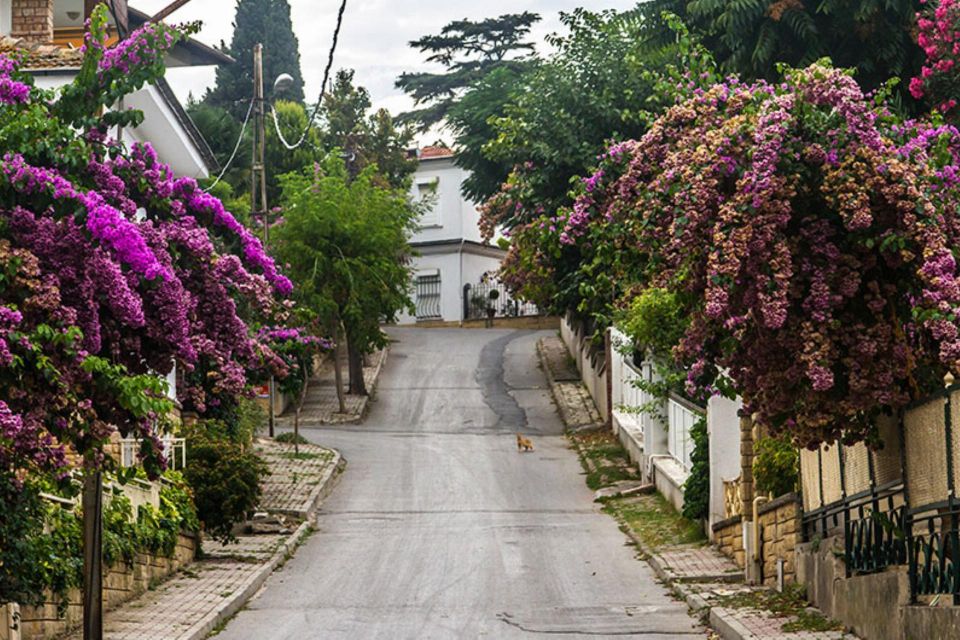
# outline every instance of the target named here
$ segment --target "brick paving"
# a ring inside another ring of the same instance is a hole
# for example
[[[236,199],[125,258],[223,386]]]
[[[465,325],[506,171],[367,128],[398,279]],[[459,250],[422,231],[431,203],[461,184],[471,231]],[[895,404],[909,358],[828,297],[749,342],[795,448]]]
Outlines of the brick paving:
[[[700,582],[720,580],[742,581],[743,573],[735,563],[712,547],[706,546],[697,547],[669,547],[659,551],[653,555],[654,562],[659,562],[666,579],[673,581],[690,582]]]
[[[541,339],[537,344],[541,362],[548,377],[556,406],[566,427],[571,430],[597,426],[602,424],[602,420],[587,390],[580,381],[571,357],[563,341],[558,336],[549,336]]]
[[[187,570],[153,590],[113,611],[107,613],[105,617],[104,637],[108,640],[179,640],[193,637],[194,630],[211,620],[222,605],[227,602],[237,589],[250,582],[262,566],[258,563],[215,559],[196,563]]]
[[[711,622],[716,627],[720,627],[723,637],[737,637],[743,640],[837,640],[855,639],[856,636],[840,631],[783,631],[783,625],[793,620],[793,617],[776,617],[761,611],[741,608],[733,609],[722,607],[713,607],[710,613]]]
[[[260,439],[255,444],[255,450],[269,465],[271,473],[264,481],[262,485],[263,492],[260,507],[264,511],[297,515],[306,514],[310,506],[315,500],[313,495],[327,476],[332,472],[330,468],[335,456],[333,451],[315,445],[303,444],[299,446],[299,456],[295,452],[294,445],[274,442],[269,440]]]
[[[346,413],[340,413],[335,384],[335,375],[332,364],[328,362],[322,370],[310,382],[300,419],[302,425],[333,424],[353,423],[361,420],[365,412],[370,396],[361,396],[350,394],[345,395]],[[386,359],[389,350],[385,349],[368,357],[369,366],[364,366],[364,378],[367,389],[370,394],[374,392],[380,371]],[[277,424],[292,427],[294,407],[290,407],[283,415],[277,418]],[[344,379],[347,373],[344,366]]]
[[[307,525],[291,520],[286,526],[294,532],[241,535],[236,542],[226,545],[210,540],[204,543],[204,559],[193,563],[154,589],[105,614],[104,640],[199,640],[206,637],[220,622],[235,613],[257,590],[272,571],[299,542],[308,530]],[[254,447],[266,461],[272,473],[265,479],[261,510],[273,513],[300,513],[304,517],[315,509],[323,490],[328,488],[341,457],[336,452],[316,445],[300,445],[300,456],[294,456],[294,446],[259,439]],[[81,640],[82,634],[71,635],[68,640]]]

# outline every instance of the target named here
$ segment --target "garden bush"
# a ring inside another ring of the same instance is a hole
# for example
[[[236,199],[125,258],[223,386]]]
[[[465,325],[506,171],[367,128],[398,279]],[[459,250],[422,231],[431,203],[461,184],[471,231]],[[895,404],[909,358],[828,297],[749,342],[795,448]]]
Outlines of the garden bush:
[[[695,446],[691,455],[691,465],[690,473],[683,487],[684,500],[682,513],[687,519],[698,520],[705,518],[709,515],[710,481],[709,452],[709,441],[706,416],[704,414],[691,428],[689,434]]]
[[[217,421],[207,420],[184,428],[183,433],[187,443],[187,455],[189,463],[182,474],[192,489],[198,518],[207,534],[224,543],[234,540],[233,528],[248,518],[258,505],[261,495],[261,479],[269,473],[266,464],[256,453],[230,437],[227,425]]]

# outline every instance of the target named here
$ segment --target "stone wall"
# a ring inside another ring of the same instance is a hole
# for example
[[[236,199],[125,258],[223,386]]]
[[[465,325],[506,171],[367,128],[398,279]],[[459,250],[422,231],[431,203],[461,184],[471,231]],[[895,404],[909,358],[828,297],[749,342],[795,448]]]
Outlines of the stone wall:
[[[109,610],[138,596],[160,581],[194,560],[198,549],[197,537],[181,534],[173,556],[167,557],[138,553],[132,565],[122,562],[105,569],[103,602],[105,610]],[[20,639],[25,640],[52,638],[82,624],[82,598],[80,589],[74,589],[69,592],[69,602],[64,616],[59,616],[57,604],[53,601],[38,607],[27,606],[20,608]],[[12,635],[7,625],[0,625],[0,640],[16,640],[18,635]]]
[[[802,507],[798,494],[789,494],[757,507],[757,524],[761,529],[762,552],[761,583],[768,586],[778,586],[778,564],[782,563],[783,584],[793,584],[796,580],[796,549],[799,539],[801,527]]]
[[[715,523],[712,527],[715,543],[720,552],[732,559],[739,568],[744,569],[746,565],[746,557],[743,540],[742,525],[742,518],[739,514],[732,517]]]
[[[54,34],[53,17],[53,0],[12,0],[11,21],[11,36],[15,38],[22,38],[30,42],[48,44],[52,42]]]

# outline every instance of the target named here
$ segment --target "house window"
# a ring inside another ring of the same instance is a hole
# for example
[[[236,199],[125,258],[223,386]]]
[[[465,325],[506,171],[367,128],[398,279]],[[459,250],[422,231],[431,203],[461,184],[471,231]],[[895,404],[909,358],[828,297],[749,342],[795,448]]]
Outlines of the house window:
[[[415,283],[416,295],[416,320],[442,319],[441,304],[441,279],[439,271],[428,274],[417,275]]]
[[[422,213],[420,221],[420,227],[441,226],[439,200],[439,179],[417,182],[417,196],[418,202],[426,203],[429,208]]]

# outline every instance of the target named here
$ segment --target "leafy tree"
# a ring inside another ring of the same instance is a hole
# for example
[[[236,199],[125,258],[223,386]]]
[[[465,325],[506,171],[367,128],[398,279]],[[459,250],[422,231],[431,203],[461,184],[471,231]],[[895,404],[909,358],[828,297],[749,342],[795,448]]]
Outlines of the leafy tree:
[[[274,232],[274,245],[277,257],[289,264],[289,271],[298,282],[297,298],[300,305],[311,313],[316,321],[335,334],[341,326],[347,340],[351,393],[366,394],[362,372],[363,355],[386,345],[388,339],[381,329],[381,323],[394,321],[400,311],[412,308],[409,288],[410,276],[408,239],[418,214],[404,190],[386,187],[378,181],[374,166],[368,166],[351,180],[345,161],[335,149],[317,169],[282,177],[284,221]]]
[[[778,78],[777,64],[782,62],[794,66],[805,66],[827,56],[839,67],[857,69],[857,81],[867,90],[876,88],[891,77],[908,78],[919,70],[923,53],[915,41],[915,15],[922,7],[922,0],[890,0],[884,3],[873,0],[825,0],[821,2],[804,2],[800,0],[750,0],[735,2],[720,0],[694,0],[685,6],[670,7],[705,37],[704,43],[715,55],[723,67],[748,79],[763,78],[771,80]]]
[[[503,167],[517,167],[518,190],[523,190],[530,210],[552,211],[567,203],[572,178],[586,174],[610,139],[640,138],[646,130],[648,101],[654,95],[655,77],[649,72],[676,58],[676,49],[655,47],[645,40],[649,27],[646,18],[637,10],[622,12],[606,11],[597,13],[578,9],[561,17],[568,34],[551,36],[550,42],[556,50],[553,56],[525,75],[511,102],[505,108],[506,115],[493,121],[494,136],[484,148],[485,157]],[[479,184],[472,184],[475,196],[490,197],[492,180],[486,179],[481,190]],[[472,133],[463,128],[460,135],[465,139]]]
[[[461,20],[451,22],[436,35],[428,35],[411,42],[410,46],[428,54],[427,61],[445,66],[446,70],[441,73],[419,72],[401,74],[395,85],[412,96],[416,105],[427,105],[421,108],[401,115],[401,121],[418,123],[425,129],[442,121],[463,92],[495,69],[506,68],[518,72],[531,65],[534,45],[526,40],[532,26],[540,20],[539,14],[526,12],[518,14],[508,14],[479,21]]]
[[[204,103],[225,108],[238,118],[242,118],[252,97],[253,75],[252,50],[257,43],[263,44],[263,66],[265,91],[270,92],[277,77],[283,73],[291,75],[294,79],[293,86],[285,91],[283,97],[302,104],[304,96],[298,41],[293,31],[289,3],[285,0],[237,0],[233,37],[229,48],[221,42],[221,49],[236,60],[235,64],[219,66],[216,72],[216,86],[204,96]]]
[[[492,160],[484,151],[484,147],[498,135],[493,123],[506,115],[506,108],[514,98],[521,84],[523,75],[512,69],[501,67],[494,70],[473,85],[450,109],[447,115],[447,124],[455,134],[455,145],[457,149],[456,164],[470,173],[462,185],[462,194],[474,201],[483,201],[499,189],[512,167],[509,161]]]
[[[376,165],[377,174],[385,185],[394,188],[406,188],[417,165],[415,158],[410,158],[407,151],[412,143],[413,133],[410,128],[398,128],[389,112],[382,109],[368,117],[372,104],[367,88],[354,86],[354,70],[342,70],[337,73],[331,91],[325,95],[322,109],[325,123],[324,144],[327,151],[338,149],[343,152],[350,175],[356,175],[369,166]]]

